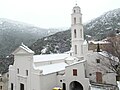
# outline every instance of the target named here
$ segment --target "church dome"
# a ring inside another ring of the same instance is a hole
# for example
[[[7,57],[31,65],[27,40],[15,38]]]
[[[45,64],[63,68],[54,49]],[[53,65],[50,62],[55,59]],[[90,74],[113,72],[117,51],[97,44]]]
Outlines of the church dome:
[[[77,5],[73,7],[73,13],[81,13],[81,8]]]

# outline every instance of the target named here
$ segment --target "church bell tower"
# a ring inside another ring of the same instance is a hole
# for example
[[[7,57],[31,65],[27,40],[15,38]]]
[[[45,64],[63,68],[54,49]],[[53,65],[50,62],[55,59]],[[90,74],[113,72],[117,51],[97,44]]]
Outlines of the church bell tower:
[[[83,33],[84,35],[83,30],[82,19],[82,15],[80,7],[76,5],[75,8],[74,6],[72,11],[71,18],[71,35],[72,39],[71,37],[72,46],[73,56],[75,56],[79,58],[82,57],[84,52],[83,49],[84,36]]]

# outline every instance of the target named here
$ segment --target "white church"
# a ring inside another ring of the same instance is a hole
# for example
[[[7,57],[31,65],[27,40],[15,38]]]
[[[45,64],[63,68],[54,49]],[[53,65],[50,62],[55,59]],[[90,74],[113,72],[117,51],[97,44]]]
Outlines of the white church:
[[[9,87],[8,85],[9,90],[54,90],[54,88],[58,88],[58,90],[90,90],[92,86],[103,86],[104,84],[104,88],[108,87],[107,88],[106,90],[115,90],[116,84],[116,78],[115,73],[108,73],[105,71],[110,71],[108,68],[104,69],[100,67],[101,60],[97,57],[102,56],[102,52],[98,52],[88,51],[88,45],[87,41],[84,40],[83,26],[82,21],[82,15],[80,7],[76,5],[73,9],[72,11],[71,18],[71,40],[72,44],[71,51],[65,53],[59,54],[52,54],[38,55],[34,55],[34,51],[33,51],[23,44],[16,49],[13,53],[14,57],[14,64],[9,66]]]

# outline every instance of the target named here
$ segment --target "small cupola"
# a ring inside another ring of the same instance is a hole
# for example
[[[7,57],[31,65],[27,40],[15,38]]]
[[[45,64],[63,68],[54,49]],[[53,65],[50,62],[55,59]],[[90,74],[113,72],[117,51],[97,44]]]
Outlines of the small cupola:
[[[73,8],[73,13],[81,13],[81,11],[80,7],[76,4]]]

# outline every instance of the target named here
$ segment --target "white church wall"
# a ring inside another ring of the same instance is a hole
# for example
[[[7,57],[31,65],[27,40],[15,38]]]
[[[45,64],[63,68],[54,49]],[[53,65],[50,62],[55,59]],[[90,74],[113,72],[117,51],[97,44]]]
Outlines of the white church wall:
[[[103,75],[103,79],[104,81],[102,82],[110,84],[117,85],[116,79],[115,75],[116,77],[115,73],[108,73],[105,75]]]
[[[83,35],[84,37],[83,28],[82,24],[77,23],[79,24],[75,25],[74,25],[71,27],[72,31],[71,32],[72,36],[72,40],[83,40],[84,43],[84,39]],[[75,39],[74,33],[74,29],[76,29],[76,37]],[[81,44],[82,44],[82,43],[81,42]]]
[[[42,66],[52,64],[64,62],[64,59],[60,59],[62,60],[56,60],[46,61],[38,62],[34,62],[35,66],[37,67],[38,66]]]
[[[40,73],[39,75],[40,71],[39,70],[35,70],[35,71],[31,73],[31,90],[41,90],[41,84],[42,82],[40,80]]]
[[[5,74],[0,74],[0,90],[8,90],[8,73],[3,73]]]
[[[16,82],[15,81],[16,78],[14,77],[16,77],[15,68],[13,65],[10,65],[9,68],[9,81],[8,90],[11,90],[11,84],[12,82],[14,86],[15,86]],[[15,90],[15,87],[12,87],[14,88]]]
[[[30,90],[31,89],[30,85],[31,87],[31,78],[30,80],[31,76],[31,71],[33,67],[33,52],[25,46],[23,46],[25,47],[21,46],[18,48],[13,52],[14,56],[14,64],[11,66],[10,66],[9,70],[10,68],[9,72],[10,74],[9,81],[10,79],[9,85],[9,89],[11,88],[11,84],[13,84],[13,86],[14,90],[19,90],[20,88],[20,84],[23,84],[24,85],[24,89],[26,90]],[[27,48],[28,52],[26,50]]]
[[[77,25],[79,23],[80,24],[80,17],[82,17],[82,15],[80,12],[78,13],[73,13],[72,16],[75,17],[76,17],[76,21]],[[74,22],[74,18],[71,18],[72,22],[72,25],[75,24]],[[76,10],[78,11],[80,10]],[[81,24],[82,22],[81,20]],[[81,19],[82,20],[82,18]]]
[[[24,56],[21,55],[19,56],[15,56],[14,67],[15,65],[16,73],[17,73],[24,76],[26,76],[26,70],[28,70],[28,74],[29,74],[32,67],[32,62],[33,64],[32,57],[33,56],[26,56],[22,55]],[[19,68],[19,73],[17,71]]]
[[[98,82],[96,80],[96,72],[101,72],[102,74],[102,82],[101,83],[111,84],[116,85],[116,77],[115,73],[106,73],[109,72],[113,72],[105,66],[101,64],[103,63],[106,62],[104,63],[109,63],[108,59],[104,58],[104,56],[102,56],[97,52],[92,52],[86,55],[88,56],[86,58],[87,62],[87,66],[86,64],[87,72],[87,77],[89,77],[90,81],[94,82]],[[100,61],[100,63],[97,63],[97,59],[101,60]],[[110,78],[111,77],[113,78]]]
[[[48,65],[52,63],[50,61],[46,61],[44,62],[34,62],[34,63],[36,67],[41,66]]]
[[[57,78],[56,73],[50,73],[52,74],[42,75],[40,77],[40,90],[51,90],[55,87],[57,86]]]
[[[58,72],[57,75],[57,86],[63,88],[63,83],[65,83],[65,70]]]
[[[65,83],[65,77],[61,75],[57,75],[57,87],[61,87],[62,89],[62,84]]]
[[[83,86],[84,90],[88,90],[89,88],[89,79],[87,78],[85,78],[85,74],[84,63],[82,62],[83,63],[79,63],[66,67],[65,72],[65,77],[67,90],[70,90],[69,86],[70,88],[70,83],[74,81],[77,81],[78,82]],[[77,76],[74,76],[73,73],[73,69],[76,69],[77,71]]]
[[[28,56],[23,56],[19,55],[21,56],[17,55],[19,56],[15,56],[15,60],[14,64],[16,68],[15,67],[16,78],[16,82],[18,82],[18,85],[16,87],[17,89],[21,88],[19,86],[20,83],[24,84],[24,85],[27,89],[25,90],[30,90],[31,82],[30,80],[31,76],[32,62],[32,56],[26,55]],[[25,77],[27,78],[22,78]]]

